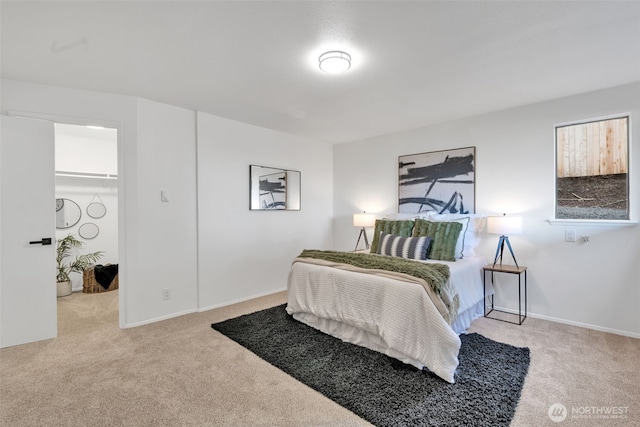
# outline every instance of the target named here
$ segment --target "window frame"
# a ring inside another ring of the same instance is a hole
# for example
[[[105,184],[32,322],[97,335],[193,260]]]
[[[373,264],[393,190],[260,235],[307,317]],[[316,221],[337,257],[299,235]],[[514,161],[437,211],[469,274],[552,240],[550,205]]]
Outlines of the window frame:
[[[619,226],[638,224],[637,217],[635,214],[636,206],[639,200],[631,199],[634,173],[633,168],[632,138],[633,120],[631,112],[624,112],[603,116],[557,123],[553,124],[553,165],[554,169],[553,173],[554,179],[554,210],[552,218],[547,221],[554,225],[582,225],[589,224]],[[627,209],[628,217],[625,219],[615,219],[611,218],[605,219],[573,218],[557,218],[558,208],[558,128],[617,119],[622,119],[627,118],[627,178],[626,182],[627,200]]]

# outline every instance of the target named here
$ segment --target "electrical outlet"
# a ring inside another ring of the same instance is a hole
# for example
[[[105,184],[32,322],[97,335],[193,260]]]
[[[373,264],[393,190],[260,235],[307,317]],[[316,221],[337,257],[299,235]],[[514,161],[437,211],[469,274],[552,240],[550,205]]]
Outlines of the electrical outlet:
[[[162,299],[166,301],[171,299],[171,290],[168,288],[164,288],[166,289],[162,289]]]
[[[568,242],[575,242],[576,240],[576,231],[573,229],[566,229],[565,232],[565,241]]]

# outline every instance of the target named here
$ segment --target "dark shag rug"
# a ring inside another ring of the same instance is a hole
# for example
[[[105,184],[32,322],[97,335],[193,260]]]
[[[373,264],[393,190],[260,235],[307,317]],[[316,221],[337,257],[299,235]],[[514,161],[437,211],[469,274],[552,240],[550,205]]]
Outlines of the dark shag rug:
[[[293,319],[285,310],[285,305],[278,306],[211,325],[215,329],[293,377],[375,425],[382,426],[508,426],[513,418],[530,362],[529,349],[516,347],[494,341],[475,333],[460,336],[462,343],[454,384],[448,383],[427,370],[420,370],[377,352],[336,339]]]

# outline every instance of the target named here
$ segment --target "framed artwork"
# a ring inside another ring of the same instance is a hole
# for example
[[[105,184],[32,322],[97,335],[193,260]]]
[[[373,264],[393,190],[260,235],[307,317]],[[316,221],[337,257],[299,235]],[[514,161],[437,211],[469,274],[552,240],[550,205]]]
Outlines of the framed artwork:
[[[250,165],[250,210],[300,210],[300,172],[270,167],[254,165]]]
[[[282,171],[258,176],[259,186],[259,201],[260,209],[286,209],[286,194],[287,190],[286,185],[286,172]]]
[[[411,214],[433,211],[437,213],[475,213],[475,146],[457,149],[437,151],[410,155],[398,156],[398,212]]]

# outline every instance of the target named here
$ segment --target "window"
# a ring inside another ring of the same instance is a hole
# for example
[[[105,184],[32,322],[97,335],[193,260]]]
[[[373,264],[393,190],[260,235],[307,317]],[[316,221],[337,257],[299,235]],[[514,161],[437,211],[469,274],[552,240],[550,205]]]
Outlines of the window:
[[[556,219],[601,220],[629,220],[629,116],[621,116],[613,118],[561,125],[555,128],[556,150]]]

